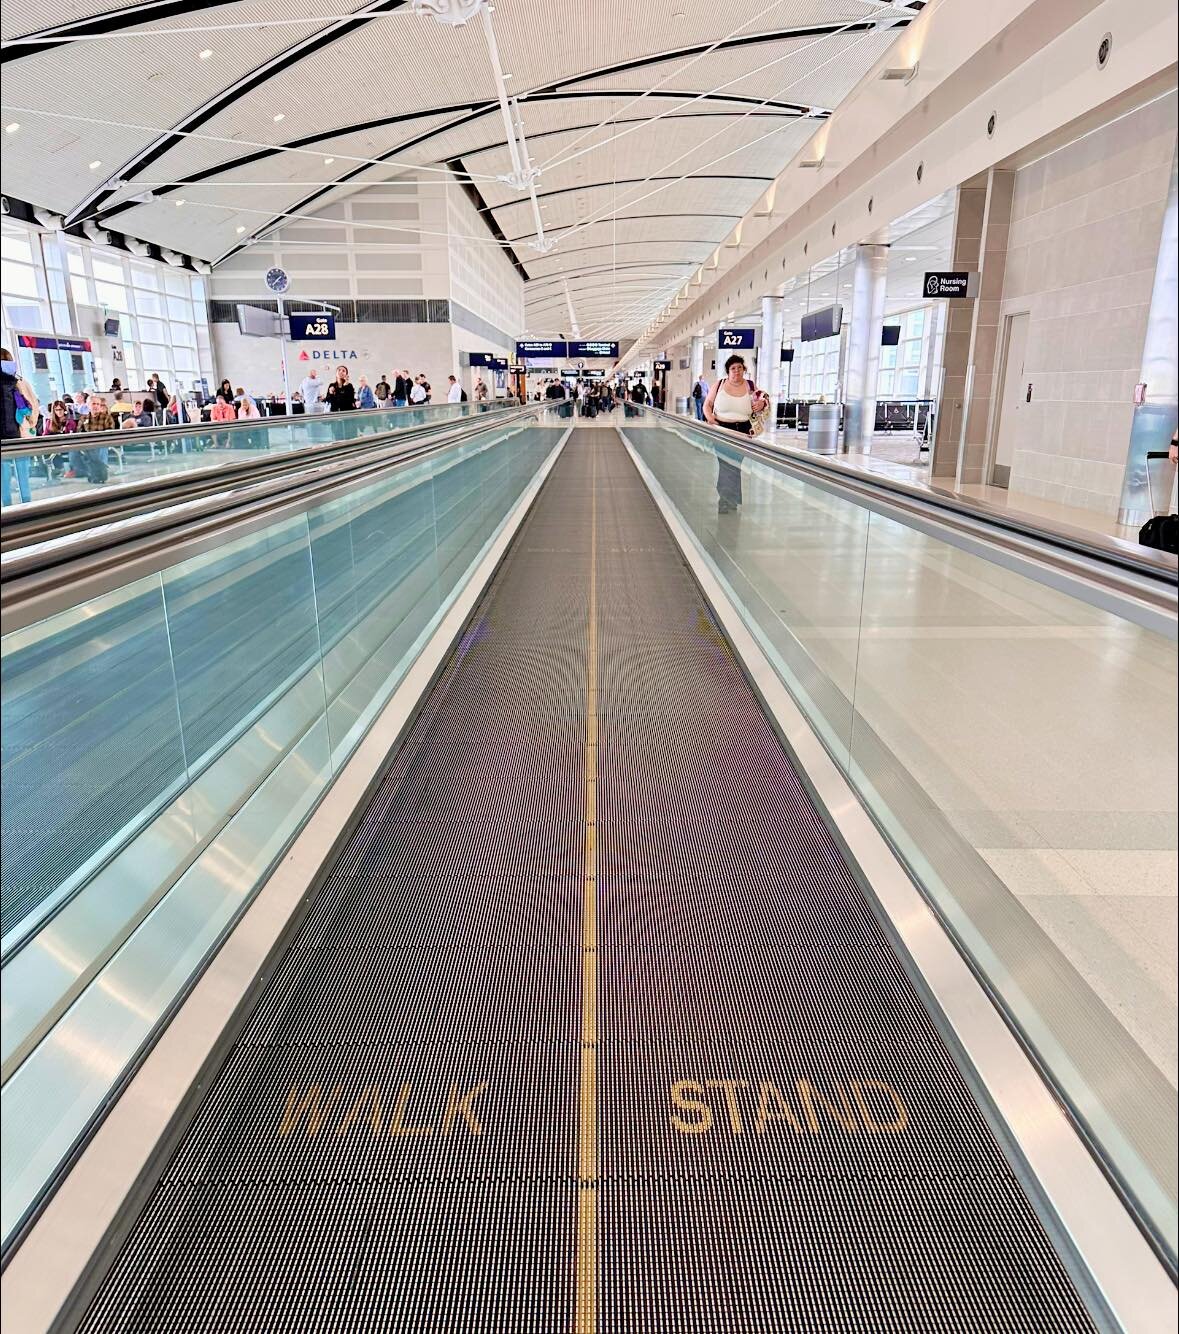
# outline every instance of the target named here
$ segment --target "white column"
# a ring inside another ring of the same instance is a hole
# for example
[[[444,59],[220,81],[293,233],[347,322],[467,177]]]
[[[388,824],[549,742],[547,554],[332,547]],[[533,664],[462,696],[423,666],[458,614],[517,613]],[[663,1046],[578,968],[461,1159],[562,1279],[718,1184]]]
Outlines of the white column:
[[[690,373],[693,384],[704,374],[704,347],[705,341],[703,335],[696,335],[691,338],[690,353]]]
[[[772,427],[776,424],[780,380],[782,335],[783,331],[783,297],[765,296],[762,300],[762,334],[758,360],[757,385],[770,396],[770,410],[769,421]]]
[[[844,450],[870,450],[874,427],[880,349],[887,281],[888,246],[868,244],[857,246],[853,280],[852,308],[847,347],[846,374],[844,382]]]

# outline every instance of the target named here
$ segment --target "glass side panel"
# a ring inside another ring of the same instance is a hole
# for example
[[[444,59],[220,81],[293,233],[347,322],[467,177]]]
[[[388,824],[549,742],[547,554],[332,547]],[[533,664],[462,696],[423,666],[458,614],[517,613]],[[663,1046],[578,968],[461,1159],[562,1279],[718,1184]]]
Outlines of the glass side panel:
[[[0,662],[3,856],[0,866],[0,892],[5,950],[17,926],[47,913],[149,813],[188,781],[162,585],[157,575],[6,637]]]
[[[463,420],[512,406],[506,403],[438,403],[421,407],[333,414],[325,413],[265,419],[253,424],[236,424],[220,427],[209,423],[193,424],[189,430],[141,428],[130,433],[59,435],[30,440],[22,456],[3,460],[3,505],[88,493],[103,488],[320,445],[365,440],[378,434]]]
[[[177,564],[150,579],[7,636],[3,639],[4,903],[10,918],[2,970],[3,1235],[8,1237],[177,996],[233,923],[406,672],[562,436],[563,430],[514,422],[389,472],[373,483]]]
[[[1128,604],[1124,617],[1040,580],[1032,563],[1015,570],[991,558],[984,543],[965,550],[796,473],[728,447],[707,431],[645,413],[626,420],[624,432],[653,485],[670,501],[808,719],[1023,1035],[1161,1242],[1173,1255],[1176,1241],[1176,932],[1179,789],[1179,663],[1173,624],[1149,629]]]

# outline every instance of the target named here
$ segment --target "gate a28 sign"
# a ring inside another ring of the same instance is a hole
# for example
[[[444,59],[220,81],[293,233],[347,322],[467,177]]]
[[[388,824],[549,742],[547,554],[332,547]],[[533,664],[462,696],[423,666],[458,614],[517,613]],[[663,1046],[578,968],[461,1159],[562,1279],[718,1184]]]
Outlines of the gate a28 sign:
[[[334,341],[336,337],[336,325],[334,316],[320,313],[294,314],[289,316],[290,337],[292,341]]]

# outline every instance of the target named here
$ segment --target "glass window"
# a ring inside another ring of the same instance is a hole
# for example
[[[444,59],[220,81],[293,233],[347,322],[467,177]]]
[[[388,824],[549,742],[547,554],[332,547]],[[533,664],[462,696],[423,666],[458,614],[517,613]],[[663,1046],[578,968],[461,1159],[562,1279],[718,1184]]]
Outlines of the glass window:
[[[163,300],[156,292],[142,289],[137,287],[135,291],[135,308],[141,315],[160,316],[165,315]]]
[[[922,334],[924,329],[926,312],[924,308],[919,308],[905,315],[903,327],[904,331],[902,336],[905,340],[918,337]]]
[[[189,297],[191,291],[188,274],[172,268],[168,268],[163,271],[164,287],[168,294],[180,297]]]
[[[180,300],[170,295],[167,301],[168,313],[170,318],[191,323],[193,319],[193,312],[191,302],[184,300]]]
[[[49,327],[48,308],[42,304],[23,304],[6,300],[4,304],[5,322],[11,329],[45,333]]]
[[[169,361],[169,351],[166,346],[159,344],[145,343],[142,347],[143,364],[154,367],[167,368]]]
[[[152,269],[137,265],[131,265],[131,281],[137,292],[142,289],[150,291],[159,291],[158,277]]]
[[[166,342],[168,337],[166,324],[161,320],[146,318],[141,315],[137,321],[140,339],[158,342]]]
[[[25,297],[37,298],[40,294],[36,271],[27,265],[14,263],[5,260],[0,267],[0,285],[5,293]]]
[[[124,272],[121,264],[94,255],[92,258],[93,274],[96,279],[100,279],[106,282],[117,283],[121,285],[124,281]]]
[[[130,308],[126,289],[108,282],[96,281],[95,286],[96,297],[99,304],[108,306],[113,309],[122,312],[129,312]]]
[[[31,239],[23,236],[5,232],[0,237],[0,255],[5,260],[12,260],[30,264],[34,262],[34,257],[32,251]]]
[[[919,373],[915,370],[903,370],[898,373],[898,383],[897,396],[901,398],[913,398],[917,396],[918,390]]]
[[[920,366],[922,345],[920,338],[902,344],[903,356],[902,364],[907,367]]]
[[[176,371],[195,375],[197,368],[197,360],[194,348],[176,347],[173,350],[173,364]]]
[[[889,398],[893,395],[894,373],[892,370],[883,370],[878,374],[877,393],[878,398]]]
[[[85,256],[79,251],[70,246],[67,250],[67,260],[69,269],[72,274],[82,275],[86,275]]]
[[[886,346],[881,348],[880,361],[880,368],[883,370],[890,370],[895,368],[897,360],[897,346]]]
[[[70,279],[71,292],[76,303],[85,305],[93,303],[89,282],[84,276],[71,272]]]

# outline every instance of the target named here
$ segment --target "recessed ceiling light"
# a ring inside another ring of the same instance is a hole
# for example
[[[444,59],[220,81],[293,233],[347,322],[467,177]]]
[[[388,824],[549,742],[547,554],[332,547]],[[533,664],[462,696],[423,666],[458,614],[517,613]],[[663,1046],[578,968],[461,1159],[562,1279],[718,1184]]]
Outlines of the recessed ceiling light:
[[[324,165],[330,165],[335,161],[334,157],[326,157],[322,160]]]
[[[11,122],[6,127],[6,133],[12,134],[19,130],[20,126],[19,122]]]
[[[175,206],[178,208],[183,206],[187,202],[183,199],[179,199],[175,201]]]
[[[916,256],[905,256],[906,262],[916,262]]]
[[[514,74],[509,72],[505,72],[501,77],[505,80],[509,80],[514,78]]]
[[[99,168],[102,164],[100,160],[94,160],[89,165],[89,169],[93,171]]]
[[[212,49],[204,49],[199,54],[199,59],[206,60],[212,57],[213,53]]]
[[[274,122],[276,123],[280,122],[285,119],[285,113],[280,112],[273,117]]]
[[[236,229],[236,233],[240,235],[246,231],[245,225],[239,225]]]

